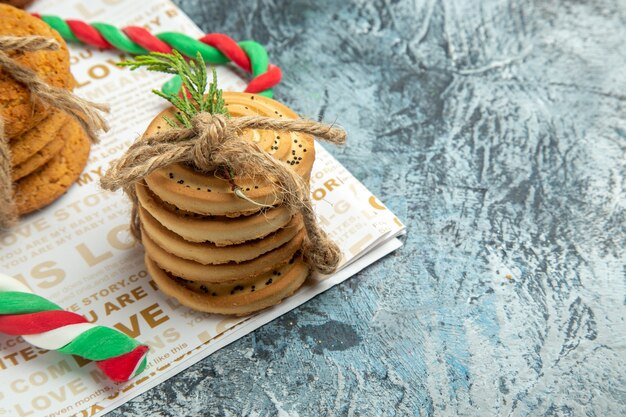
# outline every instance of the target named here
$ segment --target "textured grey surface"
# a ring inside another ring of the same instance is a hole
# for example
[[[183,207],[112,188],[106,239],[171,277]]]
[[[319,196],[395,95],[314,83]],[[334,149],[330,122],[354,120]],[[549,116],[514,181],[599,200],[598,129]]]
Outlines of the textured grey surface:
[[[206,31],[224,32],[237,39],[255,39],[268,47],[272,61],[284,68],[284,79],[275,96],[303,114],[341,123],[350,133],[350,146],[331,152],[406,222],[409,232],[404,247],[352,279],[215,354],[116,411],[110,416],[430,416],[459,415],[626,416],[626,223],[624,190],[626,139],[626,6],[623,1],[392,1],[247,2],[180,0],[179,4]]]

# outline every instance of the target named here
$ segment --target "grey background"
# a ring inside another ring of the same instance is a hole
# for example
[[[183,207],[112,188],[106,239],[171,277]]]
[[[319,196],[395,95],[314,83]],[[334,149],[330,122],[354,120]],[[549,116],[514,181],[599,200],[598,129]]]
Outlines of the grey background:
[[[176,1],[207,32],[223,32],[238,40],[253,39],[267,46],[272,61],[284,69],[284,78],[274,96],[304,115],[336,122],[348,129],[350,145],[330,151],[408,224],[404,247],[338,287],[220,351],[110,414],[114,416],[415,416],[485,415],[514,416],[626,416],[626,269],[625,265],[626,13],[625,1],[351,1]]]

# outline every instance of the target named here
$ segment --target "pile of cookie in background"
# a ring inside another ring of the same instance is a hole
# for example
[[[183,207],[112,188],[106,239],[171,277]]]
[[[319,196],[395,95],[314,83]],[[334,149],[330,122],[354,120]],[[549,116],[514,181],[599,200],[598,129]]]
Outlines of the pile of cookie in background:
[[[163,292],[178,299],[185,306],[209,313],[245,315],[279,303],[300,288],[309,274],[310,269],[303,259],[302,248],[306,233],[301,213],[294,213],[286,207],[274,183],[265,178],[237,177],[237,184],[248,198],[242,198],[233,193],[233,185],[225,172],[200,172],[185,164],[174,164],[150,174],[136,186],[143,244],[146,252],[145,262],[151,276]],[[315,158],[314,138],[308,134],[260,129],[246,129],[241,136],[256,143],[275,158],[286,163],[308,183]],[[246,93],[224,92],[223,97],[230,116],[237,117],[255,115],[286,119],[298,119],[297,114],[277,101],[258,95]],[[171,128],[162,116],[173,118],[173,110],[167,110],[155,118],[146,131],[148,136]]]
[[[0,116],[4,121],[5,140],[8,140],[11,153],[12,177],[17,208],[20,215],[32,212],[48,205],[65,193],[76,180],[86,164],[90,148],[90,142],[76,121],[66,114],[48,107],[33,99],[25,86],[15,80],[0,68]],[[76,83],[70,71],[69,54],[65,42],[58,33],[42,21],[10,5],[0,4],[0,35],[21,36],[37,35],[54,38],[62,46],[56,51],[19,52],[9,51],[5,53],[19,64],[35,71],[42,81],[52,86],[72,90]]]
[[[5,3],[11,5],[15,7],[22,8],[29,6],[34,1],[32,0],[0,0],[0,3]]]

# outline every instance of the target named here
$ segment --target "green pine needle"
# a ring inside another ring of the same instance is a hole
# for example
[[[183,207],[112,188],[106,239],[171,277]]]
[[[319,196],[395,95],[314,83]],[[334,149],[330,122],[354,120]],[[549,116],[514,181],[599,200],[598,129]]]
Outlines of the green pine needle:
[[[125,61],[118,63],[119,66],[128,67],[132,70],[143,67],[150,71],[160,72],[178,75],[182,81],[181,95],[168,94],[158,90],[152,92],[168,101],[179,110],[175,115],[177,121],[164,117],[165,121],[172,127],[178,127],[182,126],[190,128],[192,119],[197,113],[208,112],[212,114],[228,114],[222,95],[222,90],[217,87],[217,77],[215,68],[212,68],[212,81],[208,86],[208,92],[205,96],[208,82],[206,65],[202,56],[198,51],[196,58],[187,60],[177,51],[173,50],[171,54],[152,52],[148,55],[136,56],[134,60]]]

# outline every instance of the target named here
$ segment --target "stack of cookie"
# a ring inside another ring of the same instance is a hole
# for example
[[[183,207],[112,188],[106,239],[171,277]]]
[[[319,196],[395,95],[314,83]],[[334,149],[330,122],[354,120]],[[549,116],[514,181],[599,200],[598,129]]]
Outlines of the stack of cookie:
[[[90,143],[78,124],[64,113],[50,109],[31,97],[25,86],[15,80],[0,67],[0,116],[4,121],[5,138],[8,139],[11,152],[12,177],[15,187],[15,198],[19,214],[25,214],[46,206],[62,195],[76,179],[86,164],[90,148]],[[61,46],[55,51],[21,52],[10,51],[6,53],[19,64],[36,72],[40,79],[49,85],[70,90],[74,88],[75,81],[70,72],[69,54],[65,43],[59,34],[42,21],[23,11],[0,3],[0,35],[19,36],[37,35],[54,38]]]
[[[281,202],[274,185],[265,178],[236,177],[234,181],[251,201],[235,196],[232,181],[219,173],[201,173],[186,165],[178,164],[154,172],[136,186],[143,243],[145,248],[147,268],[160,289],[190,308],[211,313],[244,315],[276,304],[299,288],[308,276],[309,269],[302,259],[300,252],[305,235],[301,214],[292,214]],[[308,182],[315,157],[312,135],[249,129],[242,132],[245,138],[256,143],[276,158],[287,163]],[[224,99],[231,116],[259,115],[280,118],[298,119],[297,115],[284,105],[262,96],[240,93],[224,93]],[[170,128],[162,116],[172,116],[172,109],[157,116],[147,129],[146,135]],[[261,208],[258,203],[268,207]]]

